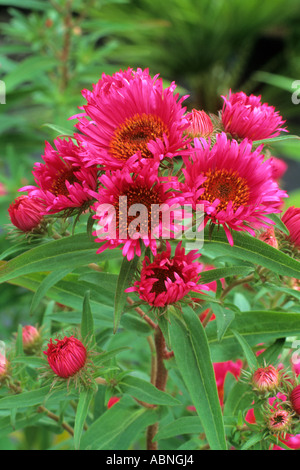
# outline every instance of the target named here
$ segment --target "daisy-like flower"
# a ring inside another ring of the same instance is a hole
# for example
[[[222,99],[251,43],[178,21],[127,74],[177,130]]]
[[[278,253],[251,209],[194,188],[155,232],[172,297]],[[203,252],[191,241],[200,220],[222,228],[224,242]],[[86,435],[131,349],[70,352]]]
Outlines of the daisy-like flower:
[[[288,239],[294,244],[296,248],[300,249],[300,208],[297,208],[293,206],[290,206],[285,212],[282,217],[282,222],[285,224],[289,231],[289,235]]]
[[[96,242],[106,241],[97,252],[101,252],[108,248],[113,249],[121,245],[123,256],[127,256],[129,261],[136,255],[141,256],[141,240],[147,248],[149,246],[155,256],[159,238],[173,238],[176,231],[180,229],[176,222],[182,215],[180,204],[181,198],[174,195],[170,189],[178,184],[177,178],[166,179],[158,176],[159,162],[145,164],[138,174],[131,174],[128,168],[105,173],[99,178],[100,186],[97,193],[92,194],[98,200],[93,207],[95,213],[94,218],[99,220],[97,228],[94,233]]]
[[[292,406],[293,410],[299,415],[300,415],[300,384],[293,388],[293,389],[290,394],[290,399]]]
[[[129,71],[113,76],[111,80],[106,76],[99,85],[89,95],[86,91],[84,94],[88,102],[83,107],[86,115],[77,115],[78,122],[76,126],[81,133],[76,135],[79,140],[84,142],[89,151],[83,158],[89,164],[99,164],[106,170],[122,169],[127,164],[131,157],[136,156],[140,159],[151,159],[155,156],[172,158],[185,144],[188,138],[182,134],[188,125],[188,120],[184,117],[185,109],[182,105],[183,97],[179,99],[179,95],[174,95],[175,84],[163,89],[162,80],[157,77],[151,78],[147,71],[134,72],[130,69]]]
[[[194,139],[194,149],[191,149],[191,156],[182,156],[185,164],[183,171],[186,180],[182,185],[182,192],[188,202],[189,199],[195,208],[199,204],[203,204],[204,212],[204,226],[210,221],[215,224],[223,226],[230,244],[233,245],[233,240],[230,229],[237,231],[247,231],[255,237],[255,229],[266,227],[273,222],[268,218],[268,214],[279,212],[283,197],[287,197],[286,192],[279,189],[278,184],[272,179],[272,169],[269,162],[264,160],[264,156],[261,152],[261,147],[252,152],[252,145],[245,139],[239,145],[237,141],[228,139],[225,133],[217,134],[215,144],[210,150],[210,144],[203,139]]]
[[[14,226],[18,228],[21,232],[28,233],[34,230],[38,231],[40,228],[43,221],[43,212],[45,209],[45,202],[39,198],[33,196],[23,195],[16,198],[10,205],[8,209],[9,216],[11,221]]]
[[[54,142],[56,149],[51,146],[49,142],[46,142],[45,149],[45,153],[43,156],[44,163],[39,162],[35,163],[33,173],[37,186],[26,186],[20,189],[20,191],[28,191],[29,195],[38,198],[43,201],[46,206],[44,214],[53,214],[67,209],[78,208],[83,208],[92,199],[87,190],[95,190],[97,186],[97,176],[98,172],[96,167],[85,168],[79,153],[84,151],[71,140],[57,138]]]
[[[281,434],[288,431],[291,425],[292,421],[292,417],[290,413],[286,410],[282,409],[276,409],[271,412],[267,414],[267,416],[266,420],[268,429],[273,433],[277,434]]]
[[[253,141],[275,137],[279,135],[281,131],[288,131],[283,126],[285,122],[280,115],[278,111],[273,107],[261,102],[261,96],[247,95],[244,92],[232,93],[230,89],[229,96],[222,96],[224,102],[221,114],[221,118],[226,132],[230,134],[237,139],[242,139],[246,138]]]
[[[140,279],[135,281],[134,285],[126,290],[126,292],[137,292],[140,299],[155,307],[165,307],[168,305],[176,303],[182,299],[192,291],[198,291],[207,288],[199,284],[201,275],[202,265],[197,260],[200,255],[197,250],[193,250],[186,254],[181,242],[177,244],[174,256],[172,256],[170,243],[167,242],[166,250],[156,255],[152,261],[146,256],[143,261],[143,266],[140,275]]]

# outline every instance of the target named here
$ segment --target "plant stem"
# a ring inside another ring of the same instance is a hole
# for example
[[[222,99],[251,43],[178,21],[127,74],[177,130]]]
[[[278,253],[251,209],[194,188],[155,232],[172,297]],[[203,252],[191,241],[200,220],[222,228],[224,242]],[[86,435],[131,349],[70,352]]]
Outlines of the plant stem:
[[[56,422],[61,424],[62,427],[72,436],[74,436],[74,432],[73,428],[66,423],[67,422],[62,422],[60,423],[60,417],[48,410],[43,406],[39,406],[37,410],[40,414],[41,413],[45,412],[48,417]]]
[[[164,364],[164,359],[166,347],[165,340],[161,331],[160,328],[156,328],[154,335],[154,342],[156,354],[156,364],[155,385],[158,390],[165,391],[167,380],[168,372]],[[153,442],[153,439],[157,433],[158,429],[158,422],[148,427],[147,432],[147,450],[158,450],[157,442]]]

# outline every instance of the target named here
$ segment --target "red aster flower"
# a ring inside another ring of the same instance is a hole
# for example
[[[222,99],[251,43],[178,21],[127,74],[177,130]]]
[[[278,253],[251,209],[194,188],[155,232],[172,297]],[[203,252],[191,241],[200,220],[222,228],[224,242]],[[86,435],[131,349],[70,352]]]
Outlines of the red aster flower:
[[[146,163],[138,174],[131,174],[128,169],[118,170],[106,173],[99,178],[100,186],[97,193],[92,193],[97,200],[93,208],[96,214],[94,218],[100,220],[94,234],[98,243],[107,240],[98,251],[98,254],[107,248],[111,249],[123,245],[123,256],[127,256],[128,260],[132,259],[135,254],[141,255],[140,240],[156,254],[157,238],[173,238],[177,228],[174,222],[177,208],[181,217],[181,209],[179,209],[179,198],[175,197],[173,193],[167,191],[174,185],[178,185],[177,179],[166,180],[158,176],[158,170],[159,162],[150,164]]]
[[[43,352],[47,357],[49,365],[52,370],[58,377],[66,379],[72,377],[83,369],[87,360],[87,351],[82,342],[73,336],[69,337],[65,336],[62,340],[59,339],[55,339],[56,343],[53,342],[52,337],[48,345],[48,350]]]
[[[278,370],[274,366],[270,365],[268,366],[259,368],[253,373],[252,378],[252,385],[254,389],[260,392],[267,392],[276,390],[279,384],[280,375]]]
[[[190,112],[186,116],[190,124],[186,132],[193,138],[196,137],[201,137],[205,138],[210,137],[214,130],[212,122],[209,116],[203,111],[194,109]]]
[[[296,208],[293,206],[288,208],[285,212],[282,217],[282,221],[286,226],[289,231],[289,235],[288,239],[298,248],[300,248],[300,208]]]
[[[190,157],[183,156],[185,167],[183,171],[186,180],[182,185],[182,192],[186,200],[191,202],[196,210],[202,203],[204,212],[204,226],[209,221],[215,224],[223,226],[230,244],[234,243],[229,229],[240,231],[246,231],[255,236],[255,229],[266,227],[273,222],[268,218],[268,214],[279,212],[283,197],[287,197],[285,191],[280,190],[277,183],[273,180],[271,167],[269,161],[264,161],[264,156],[259,148],[252,152],[252,145],[245,139],[239,144],[234,140],[229,140],[224,133],[217,135],[215,145],[210,150],[210,143],[202,139],[194,139],[194,147],[191,151]]]
[[[165,251],[155,256],[152,262],[147,256],[145,257],[139,280],[135,282],[133,286],[127,289],[126,292],[138,292],[140,299],[155,307],[165,307],[166,305],[173,304],[179,301],[192,291],[198,291],[202,289],[206,289],[206,286],[199,285],[200,273],[202,266],[197,260],[200,255],[195,249],[186,254],[181,242],[177,245],[174,256],[171,255],[171,246],[167,241],[167,247]]]
[[[96,167],[84,168],[82,159],[78,154],[84,150],[79,147],[71,140],[57,138],[54,142],[56,150],[46,141],[45,152],[43,157],[44,163],[36,162],[33,173],[37,186],[27,186],[22,188],[21,191],[28,191],[30,195],[39,198],[45,202],[46,206],[44,213],[53,214],[67,209],[83,207],[91,198],[87,190],[91,189],[95,190],[97,185],[97,171]]]
[[[299,415],[300,415],[300,384],[293,389],[290,395],[290,402],[291,400],[293,410]]]
[[[13,203],[9,206],[8,211],[12,224],[20,230],[26,233],[36,229],[38,230],[43,220],[43,212],[45,209],[45,203],[37,197],[25,195],[23,195],[16,198]]]
[[[261,96],[252,95],[248,96],[244,92],[232,93],[230,91],[228,96],[222,96],[224,102],[221,116],[225,131],[230,134],[235,138],[242,139],[246,138],[253,141],[275,137],[279,135],[281,131],[288,131],[282,127],[285,122],[274,107],[270,106],[266,103],[261,103]]]
[[[9,364],[5,356],[0,353],[0,385],[8,376],[8,374]]]
[[[90,164],[101,164],[106,170],[119,169],[125,166],[132,156],[137,156],[141,159],[148,159],[154,156],[165,157],[174,157],[185,144],[187,137],[183,137],[183,132],[186,128],[188,123],[184,116],[185,109],[182,105],[183,98],[173,94],[175,84],[163,89],[162,80],[156,76],[152,79],[148,73],[140,71],[134,72],[130,70],[131,78],[128,77],[128,72],[120,73],[109,80],[107,76],[91,94],[84,93],[89,102],[84,107],[85,115],[77,116],[79,121],[76,126],[81,133],[76,136],[80,141],[84,142],[89,151],[83,158]]]

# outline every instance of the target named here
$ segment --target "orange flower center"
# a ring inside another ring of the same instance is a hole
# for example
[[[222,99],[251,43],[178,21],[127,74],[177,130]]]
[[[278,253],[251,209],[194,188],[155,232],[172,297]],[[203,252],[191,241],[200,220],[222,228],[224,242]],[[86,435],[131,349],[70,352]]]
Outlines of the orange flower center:
[[[207,180],[203,184],[205,191],[201,197],[203,199],[213,203],[215,199],[219,199],[218,211],[226,210],[229,202],[233,201],[233,211],[237,210],[241,205],[246,205],[249,199],[250,192],[246,180],[240,177],[236,171],[223,169],[221,170],[215,170],[209,169],[205,175]]]
[[[150,233],[151,225],[152,204],[160,205],[161,202],[159,194],[155,187],[150,188],[143,186],[130,187],[122,196],[127,196],[127,213],[124,213],[125,206],[123,207],[118,204],[116,208],[117,215],[116,220],[116,224],[119,229],[119,233],[128,233],[129,224],[139,217],[139,224],[133,227],[133,230],[137,232]],[[135,203],[143,206],[139,212],[138,207],[132,207]],[[128,215],[131,206],[133,215]]]
[[[168,129],[165,123],[157,116],[143,113],[144,114],[137,114],[132,117],[127,119],[115,130],[114,135],[110,144],[110,155],[119,160],[126,160],[136,153],[140,151],[143,158],[150,158],[152,155],[147,146],[147,145],[151,140],[162,139],[164,134],[169,137]]]
[[[61,170],[57,175],[52,184],[51,191],[55,196],[63,195],[68,197],[69,193],[66,184],[67,180],[70,184],[74,184],[76,182],[80,182],[74,174],[75,173],[73,172],[77,170],[73,168],[66,168],[65,170]]]

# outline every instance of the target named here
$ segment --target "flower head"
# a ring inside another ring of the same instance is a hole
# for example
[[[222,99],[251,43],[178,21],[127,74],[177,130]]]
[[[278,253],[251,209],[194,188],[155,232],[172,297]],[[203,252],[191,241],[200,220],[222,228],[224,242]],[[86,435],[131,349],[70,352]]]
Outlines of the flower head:
[[[299,415],[300,415],[300,384],[299,384],[291,391],[290,396],[290,402],[291,400],[293,410]]]
[[[24,233],[28,233],[34,230],[39,230],[42,222],[43,222],[43,216],[42,214],[45,209],[45,205],[42,200],[33,196],[23,195],[16,198],[13,203],[9,206],[8,211],[12,224]]]
[[[262,241],[275,248],[278,249],[278,242],[275,233],[274,228],[270,227],[272,228],[268,228],[261,233],[258,238]]]
[[[55,339],[55,344],[51,338],[48,344],[48,350],[43,352],[47,357],[49,365],[55,375],[61,378],[68,379],[81,371],[84,367],[87,361],[87,350],[81,341],[73,336],[68,337],[66,336],[62,339]]]
[[[224,133],[216,135],[216,142],[212,148],[204,139],[194,139],[195,148],[191,150],[191,155],[183,157],[185,165],[183,172],[185,176],[185,181],[182,185],[182,192],[188,202],[189,199],[196,209],[198,204],[203,204],[205,225],[209,221],[215,224],[223,226],[230,244],[233,245],[233,239],[229,229],[240,231],[247,231],[255,237],[255,229],[266,227],[273,222],[268,218],[268,214],[280,212],[281,198],[288,197],[286,193],[279,189],[278,185],[273,179],[270,164],[264,160],[264,156],[261,152],[261,147],[252,152],[252,145],[245,139],[239,144],[234,140],[229,140]]]
[[[214,130],[213,124],[210,117],[204,111],[200,111],[192,108],[192,111],[186,115],[186,117],[190,124],[186,132],[193,138],[197,137],[201,137],[206,138],[211,136]]]
[[[266,418],[267,426],[270,431],[275,434],[283,434],[283,433],[288,431],[292,422],[292,416],[287,410],[283,409],[275,409],[268,413],[267,412]]]
[[[96,167],[85,168],[79,153],[85,150],[77,145],[71,140],[57,138],[54,142],[56,149],[46,142],[45,149],[45,153],[43,156],[44,163],[39,162],[35,163],[33,173],[37,186],[27,186],[20,189],[23,191],[28,191],[29,195],[38,198],[44,202],[46,207],[43,213],[53,214],[67,209],[84,207],[84,205],[92,199],[87,190],[95,190],[97,186],[97,171]]]
[[[287,131],[282,127],[285,122],[274,107],[270,106],[266,103],[261,103],[261,96],[252,95],[248,96],[243,92],[233,93],[230,91],[228,96],[222,96],[224,102],[221,116],[225,131],[231,134],[234,138],[241,139],[247,138],[252,141],[265,139],[275,137],[279,135],[281,131]]]
[[[126,292],[137,292],[140,299],[155,307],[164,307],[179,301],[192,291],[198,291],[207,287],[199,285],[200,273],[202,266],[197,260],[200,255],[195,249],[186,254],[181,242],[177,245],[174,255],[172,257],[170,244],[167,241],[167,246],[166,250],[156,255],[152,261],[146,256],[144,260],[139,280],[134,283],[133,287],[126,289]]]
[[[120,169],[126,166],[131,157],[136,156],[142,160],[146,159],[172,157],[183,147],[187,139],[183,132],[189,124],[184,115],[185,110],[182,106],[183,98],[179,99],[178,95],[173,94],[175,86],[172,84],[163,90],[162,80],[155,77],[151,78],[148,71],[139,70],[135,72],[130,69],[111,77],[106,77],[92,93],[84,93],[88,100],[87,104],[83,106],[85,114],[78,117],[78,122],[76,126],[81,133],[76,136],[80,141],[85,143],[88,152],[82,156],[88,164],[99,164],[106,170]]]
[[[296,208],[293,206],[288,208],[285,212],[282,217],[282,221],[286,226],[289,231],[289,235],[288,239],[294,244],[296,248],[300,249],[300,208]]]
[[[256,369],[252,376],[252,384],[253,388],[259,392],[268,392],[276,390],[279,384],[280,379],[280,375],[278,370],[274,366],[270,365],[269,366],[263,367]]]
[[[179,183],[176,178],[168,180],[158,176],[158,170],[159,162],[144,164],[139,174],[133,174],[126,168],[112,172],[107,172],[99,178],[100,184],[98,192],[93,194],[97,201],[93,207],[95,214],[94,218],[99,220],[97,230],[93,233],[97,236],[96,241],[100,242],[107,241],[98,249],[99,253],[108,248],[112,249],[119,246],[123,246],[122,253],[130,260],[136,255],[141,256],[141,242],[156,254],[158,237],[172,238],[176,227],[174,220],[177,208],[179,211],[179,201],[170,190]]]

